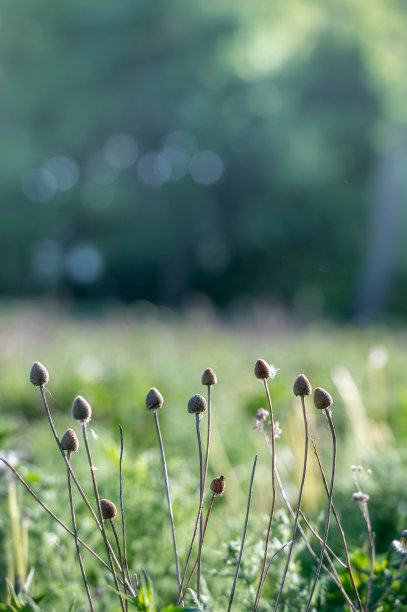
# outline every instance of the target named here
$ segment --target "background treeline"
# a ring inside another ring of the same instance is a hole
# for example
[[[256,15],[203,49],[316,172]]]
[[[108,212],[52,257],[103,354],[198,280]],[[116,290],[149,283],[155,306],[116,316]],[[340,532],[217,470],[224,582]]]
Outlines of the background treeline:
[[[48,295],[56,297],[142,299],[178,306],[193,294],[207,295],[219,306],[246,304],[252,297],[283,304],[303,314],[372,317],[382,313],[403,314],[403,293],[407,282],[407,253],[402,249],[405,226],[405,92],[407,72],[404,38],[407,16],[404,3],[358,2],[240,1],[218,3],[139,0],[56,3],[52,0],[4,0],[1,5],[0,72],[1,85],[0,198],[2,209],[0,287],[3,295]]]

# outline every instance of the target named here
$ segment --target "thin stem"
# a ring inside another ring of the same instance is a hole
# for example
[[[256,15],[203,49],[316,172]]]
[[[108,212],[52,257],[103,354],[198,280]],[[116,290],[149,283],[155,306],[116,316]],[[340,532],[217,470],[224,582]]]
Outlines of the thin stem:
[[[253,484],[258,455],[256,454],[253,465],[250,483],[246,513],[240,549],[234,580],[231,591],[230,595],[228,608],[227,612],[230,612],[232,606],[234,595],[235,590],[238,578],[240,567],[244,546],[247,529],[249,515],[251,502]]]
[[[381,596],[370,608],[370,610],[372,610],[377,607],[377,605],[383,601],[392,590],[394,583],[397,579],[403,567],[407,561],[407,555],[405,555],[402,560],[397,570],[394,575],[390,584],[388,587]]]
[[[275,552],[271,558],[268,564],[263,578],[262,589],[263,589],[266,578],[272,562],[277,555],[287,546],[291,544],[291,541],[290,541],[286,543],[283,546]]]
[[[206,530],[210,514],[215,498],[218,495],[214,493],[212,496],[210,504],[207,513],[203,529],[203,532],[201,542],[201,547],[205,538]],[[181,605],[185,596],[190,583],[193,576],[196,568],[198,564],[198,556],[193,567],[189,576],[183,593],[179,601],[179,605]]]
[[[259,582],[254,605],[253,612],[256,612],[258,607],[261,595],[262,585],[263,578],[266,566],[269,542],[275,507],[276,497],[275,476],[276,468],[275,445],[274,420],[272,404],[269,390],[267,380],[263,380],[263,382],[267,398],[270,414],[271,443],[272,471],[272,502],[268,526],[266,535],[264,555],[260,575]]]
[[[114,523],[112,519],[109,519],[109,522],[113,531],[119,556],[121,568],[124,587],[124,594],[127,595],[127,591],[125,581],[126,580],[125,573],[125,568],[122,555],[120,543],[117,531],[115,527]],[[126,612],[128,611],[128,602],[126,598],[125,600],[125,606]]]
[[[181,584],[176,539],[174,520],[169,487],[167,468],[165,457],[163,444],[158,418],[157,409],[153,409],[155,423],[158,439],[161,455],[163,468],[165,489],[166,493],[168,507],[171,526],[173,545],[175,561],[176,572],[178,584],[179,589],[181,589]]]
[[[101,509],[100,498],[97,485],[94,466],[93,463],[88,439],[87,432],[86,421],[81,421],[81,425],[84,441],[89,463],[91,476],[95,498],[98,511],[101,530],[105,545],[115,585],[117,591],[120,592],[116,574],[113,563],[113,560],[110,547],[108,541]],[[120,593],[119,598],[122,610],[125,612],[123,600]]]
[[[332,573],[325,564],[322,565],[322,569],[328,574],[341,592],[344,598],[350,607],[351,610],[356,611],[355,607],[348,596],[341,582],[333,564],[326,550],[325,552],[325,556],[332,570]],[[282,498],[292,518],[294,519],[295,515],[284,489],[279,473],[278,468],[276,468],[276,477]],[[300,523],[298,525],[298,529],[303,540],[311,556],[318,562],[318,558],[314,551],[310,545],[305,533]],[[271,442],[263,426],[260,429],[265,437],[269,450],[271,450]]]
[[[103,534],[103,529],[92,507],[89,502],[76,477],[71,467],[68,463],[64,452],[62,448],[54,425],[48,404],[45,395],[44,385],[40,385],[40,390],[43,403],[48,420],[56,442],[67,468],[69,471],[76,486],[91,514],[99,530]],[[113,550],[108,541],[108,546],[111,554],[116,565],[121,569]],[[135,594],[133,587],[128,584],[129,590],[134,596]]]
[[[304,456],[302,477],[297,505],[291,537],[291,543],[289,549],[283,574],[280,585],[279,591],[275,605],[274,612],[277,610],[282,593],[287,573],[294,542],[296,532],[298,524],[300,508],[302,497],[306,474],[308,450],[308,423],[304,396],[301,394],[301,400],[303,415],[305,434]],[[322,552],[321,563],[322,564],[323,553]]]
[[[120,449],[119,471],[120,491],[120,500],[121,518],[122,528],[123,550],[123,554],[127,580],[131,583],[128,564],[127,554],[126,539],[125,520],[124,515],[123,492],[123,486],[122,467],[124,447],[123,434],[123,429],[121,425],[119,425],[121,442]]]
[[[330,521],[332,506],[332,498],[334,485],[336,465],[336,455],[337,451],[336,446],[336,435],[330,411],[331,410],[327,409],[323,411],[327,417],[332,436],[333,450],[332,467],[331,480],[328,501],[327,515],[324,536],[321,548],[320,557],[317,570],[315,574],[313,583],[306,607],[305,612],[308,612],[320,573],[325,550],[325,548],[329,530]]]
[[[200,430],[200,415],[196,414],[195,416],[198,445],[199,457],[200,483],[200,506],[203,502],[203,467],[202,448]],[[199,528],[200,535],[198,545],[197,570],[197,596],[198,604],[200,601],[200,579],[201,557],[201,551],[203,535],[203,525],[202,512],[201,514]]]
[[[350,558],[347,544],[345,535],[340,519],[332,501],[332,511],[334,515],[341,537],[344,549],[345,556],[346,560],[346,566],[353,590],[356,597],[357,601],[360,611],[363,611],[363,606],[354,578]],[[329,496],[329,491],[326,477],[318,451],[315,442],[311,437],[311,442],[313,446],[315,455],[319,466],[325,489],[327,495]]]
[[[71,511],[72,523],[77,554],[83,580],[89,603],[91,611],[94,612],[94,608],[84,567],[80,550],[78,539],[74,505],[72,490],[71,475],[68,469],[67,471],[67,475],[69,498]],[[71,461],[71,451],[67,451],[67,458],[69,465]]]
[[[363,515],[366,522],[369,540],[371,555],[371,564],[367,586],[366,591],[364,610],[367,612],[372,582],[374,572],[375,558],[375,537],[372,531],[370,518],[367,501],[363,503]]]
[[[75,533],[68,528],[41,500],[33,491],[26,482],[23,478],[13,466],[7,462],[4,458],[0,457],[0,459],[10,470],[23,485],[30,494],[45,511],[66,531],[72,536],[75,537]],[[107,565],[103,559],[82,540],[78,536],[78,542],[87,550],[111,573],[111,568]]]
[[[204,468],[202,484],[201,489],[201,496],[200,503],[203,504],[203,496],[205,491],[207,476],[210,450],[211,428],[211,385],[208,385],[208,396],[207,411],[208,415],[207,426],[207,439]],[[199,548],[198,561],[197,584],[198,602],[200,598],[200,584],[201,562],[201,548]],[[201,511],[200,524],[200,541],[202,538],[202,513]]]

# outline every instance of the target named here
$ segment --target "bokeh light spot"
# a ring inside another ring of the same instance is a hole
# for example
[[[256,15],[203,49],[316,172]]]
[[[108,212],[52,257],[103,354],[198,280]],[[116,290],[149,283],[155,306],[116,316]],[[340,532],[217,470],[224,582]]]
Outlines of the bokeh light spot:
[[[65,266],[72,279],[80,283],[84,284],[93,282],[99,278],[103,273],[104,263],[102,255],[98,249],[91,245],[87,244],[77,244],[70,249],[65,258]]]
[[[138,157],[139,151],[136,141],[130,136],[126,134],[118,134],[109,138],[106,143],[104,149],[104,154],[107,161],[113,168],[119,169],[126,169],[134,165]]]
[[[54,178],[57,186],[57,190],[62,191],[66,191],[75,186],[79,179],[79,169],[77,163],[72,158],[65,156],[54,156],[47,161],[44,167],[44,169],[50,173]]]
[[[46,169],[42,168],[43,169],[35,169],[28,172],[23,176],[22,183],[22,189],[27,198],[34,202],[47,202],[53,198],[58,188],[58,184],[53,174]]]
[[[223,164],[219,155],[213,151],[207,150],[202,150],[194,154],[191,159],[189,166],[189,171],[192,178],[198,183],[206,185],[212,184],[219,180],[223,172]]]
[[[154,188],[159,187],[168,181],[171,177],[172,172],[171,161],[166,152],[148,152],[141,157],[137,166],[137,172],[140,179],[143,183],[149,187],[153,187]]]
[[[86,170],[89,177],[94,183],[102,185],[107,185],[115,181],[118,177],[120,173],[118,169],[111,166],[107,161],[104,154],[101,152],[96,152],[89,157],[86,167]]]

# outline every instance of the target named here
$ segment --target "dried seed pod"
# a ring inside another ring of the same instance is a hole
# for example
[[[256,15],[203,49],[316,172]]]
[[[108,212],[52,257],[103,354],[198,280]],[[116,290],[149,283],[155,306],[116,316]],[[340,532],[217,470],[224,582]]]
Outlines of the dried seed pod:
[[[302,396],[311,395],[312,389],[310,382],[304,374],[300,374],[296,379],[293,386],[293,391],[295,396]]]
[[[101,499],[100,502],[101,509],[102,515],[103,520],[110,520],[114,518],[117,514],[117,510],[115,504],[111,501],[107,499]]]
[[[74,419],[82,422],[86,422],[90,420],[92,412],[91,406],[86,399],[79,395],[74,399],[72,407],[72,415]]]
[[[160,409],[164,402],[163,396],[161,394],[156,388],[150,388],[146,396],[145,403],[147,410],[151,410]]]
[[[333,400],[331,396],[327,391],[319,387],[314,390],[314,404],[317,409],[321,410],[329,408],[333,404]]]
[[[223,475],[220,476],[212,480],[210,487],[211,491],[216,495],[223,495],[226,486],[225,479]]]
[[[215,373],[212,368],[206,368],[202,375],[202,385],[211,386],[217,384],[217,378]]]
[[[62,449],[66,451],[77,452],[79,447],[79,444],[77,436],[74,430],[69,428],[64,434],[61,439],[60,442]]]
[[[37,361],[35,361],[32,366],[30,373],[30,382],[35,386],[42,386],[48,383],[49,379],[49,374],[47,370],[44,365]]]
[[[207,404],[206,400],[202,395],[198,394],[192,396],[188,402],[188,412],[194,414],[201,414],[205,412],[207,408]]]
[[[255,375],[258,379],[265,380],[271,377],[272,377],[272,371],[271,367],[265,360],[261,359],[257,359],[256,364],[255,362],[254,373]]]

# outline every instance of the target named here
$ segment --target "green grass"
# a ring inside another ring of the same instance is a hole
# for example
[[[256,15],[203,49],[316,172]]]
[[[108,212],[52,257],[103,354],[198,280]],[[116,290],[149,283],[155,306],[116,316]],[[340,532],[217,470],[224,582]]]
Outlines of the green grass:
[[[199,478],[194,418],[187,413],[187,401],[194,393],[205,393],[200,381],[204,368],[213,367],[219,380],[213,391],[213,427],[209,479],[224,473],[227,484],[225,495],[215,501],[203,553],[202,572],[211,610],[226,610],[242,529],[251,469],[255,453],[259,453],[247,543],[236,594],[236,610],[247,610],[262,554],[262,542],[271,500],[271,461],[261,434],[252,430],[253,417],[258,407],[267,405],[262,384],[253,375],[254,361],[260,356],[281,369],[270,385],[275,416],[284,432],[277,444],[278,466],[294,504],[301,472],[303,445],[301,408],[291,389],[296,376],[303,371],[314,385],[328,389],[333,397],[333,416],[338,432],[338,468],[334,502],[339,509],[352,550],[361,555],[359,561],[362,566],[369,548],[361,514],[351,497],[354,490],[350,466],[359,463],[374,470],[365,487],[371,498],[371,517],[376,536],[379,565],[385,563],[392,542],[407,525],[407,499],[405,484],[407,425],[407,404],[405,331],[376,328],[360,330],[323,324],[308,329],[263,313],[252,322],[218,321],[195,311],[181,319],[168,312],[155,310],[148,315],[138,307],[119,307],[104,315],[74,316],[51,308],[20,306],[14,310],[4,306],[0,312],[1,353],[0,358],[0,448],[16,453],[20,470],[48,505],[70,525],[65,469],[50,432],[38,392],[29,382],[29,372],[34,359],[43,362],[49,370],[48,398],[59,435],[74,425],[69,411],[74,397],[81,393],[93,407],[92,426],[99,438],[91,441],[101,495],[118,503],[119,424],[123,425],[125,441],[124,488],[130,567],[138,573],[143,566],[152,578],[159,607],[175,601],[176,588],[171,539],[159,453],[153,419],[144,406],[146,391],[156,385],[166,400],[159,416],[165,445],[181,564],[185,558],[198,507]],[[36,568],[30,593],[46,593],[44,610],[84,609],[86,599],[75,555],[74,544],[17,483],[17,493],[20,521],[28,526],[28,568]],[[10,573],[6,565],[12,557],[6,474],[0,471],[0,578],[0,601],[6,600],[4,577]],[[310,456],[303,508],[321,527],[326,503],[314,458]],[[99,586],[99,609],[114,609],[105,573],[84,552],[84,561],[93,592]],[[325,465],[329,469],[330,445],[326,420],[309,404],[310,429],[319,446]],[[310,591],[306,573],[299,565],[305,553],[299,552],[286,597],[293,607],[295,599]],[[101,552],[103,547],[88,514],[76,498],[80,535]],[[282,565],[277,562],[265,589],[261,610],[269,610],[277,589]],[[282,502],[277,498],[278,519],[273,529],[272,550],[288,536]],[[88,494],[92,491],[82,447],[72,461]],[[342,601],[332,593],[329,609],[343,609]],[[336,530],[332,528],[331,545],[338,543]],[[331,586],[323,584],[327,597]]]

